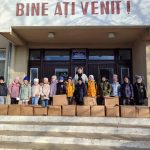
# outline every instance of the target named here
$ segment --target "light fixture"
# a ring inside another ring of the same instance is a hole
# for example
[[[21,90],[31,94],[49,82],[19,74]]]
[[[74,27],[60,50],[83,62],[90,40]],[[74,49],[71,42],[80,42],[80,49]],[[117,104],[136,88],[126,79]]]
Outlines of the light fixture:
[[[52,39],[56,36],[55,35],[53,32],[49,32],[48,34],[48,38],[51,39]]]
[[[112,32],[109,32],[108,35],[107,35],[109,39],[112,39],[116,37],[116,34]]]

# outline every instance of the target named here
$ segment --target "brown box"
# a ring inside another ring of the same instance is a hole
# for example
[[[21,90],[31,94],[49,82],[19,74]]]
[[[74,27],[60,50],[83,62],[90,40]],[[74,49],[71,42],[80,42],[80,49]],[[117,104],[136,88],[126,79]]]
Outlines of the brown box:
[[[92,97],[84,97],[84,105],[89,106],[97,105],[97,103],[96,98]]]
[[[77,106],[77,116],[88,116],[86,117],[90,116],[90,106]]]
[[[47,108],[40,106],[34,106],[34,115],[37,116],[43,116],[47,115]]]
[[[101,105],[103,106],[91,106],[91,116],[96,117],[104,117],[105,115],[105,106]]]
[[[49,106],[48,109],[48,116],[61,116],[61,106]]]
[[[119,98],[117,97],[105,97],[105,106],[119,106]]]
[[[136,114],[136,116],[140,118],[150,118],[150,108],[147,106],[136,106],[136,111],[137,109]]]
[[[22,107],[21,105],[21,115],[24,116],[33,116],[34,115],[33,110],[33,106],[27,106],[23,105]]]
[[[119,110],[119,106],[107,106],[106,109],[106,116],[109,117],[119,117],[120,115]]]
[[[65,95],[57,95],[53,96],[53,105],[55,106],[64,105],[68,105],[67,96]]]
[[[8,108],[8,115],[17,116],[19,116],[20,115],[21,107],[20,105],[16,105],[12,104],[14,105],[9,105]]]
[[[134,106],[121,106],[121,117],[131,118],[135,118],[136,116],[136,107]]]
[[[68,105],[66,106],[62,106],[62,115],[65,116],[75,116],[76,114],[76,105]]]
[[[8,113],[8,105],[0,105],[0,115],[7,115]]]

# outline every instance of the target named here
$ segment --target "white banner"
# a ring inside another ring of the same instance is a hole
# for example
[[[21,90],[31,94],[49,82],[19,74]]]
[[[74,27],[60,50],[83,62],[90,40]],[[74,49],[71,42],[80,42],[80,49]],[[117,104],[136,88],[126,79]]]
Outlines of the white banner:
[[[5,31],[9,31],[12,26],[150,26],[150,0],[0,0],[1,4],[0,5],[0,32]]]

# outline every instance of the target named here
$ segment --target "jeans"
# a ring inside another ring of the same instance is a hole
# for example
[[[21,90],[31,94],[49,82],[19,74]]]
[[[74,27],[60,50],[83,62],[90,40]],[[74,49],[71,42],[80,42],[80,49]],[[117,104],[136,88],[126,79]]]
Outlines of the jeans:
[[[42,106],[44,107],[48,107],[48,100],[46,99],[44,100],[42,100]]]
[[[37,97],[32,97],[32,105],[38,105],[39,98]]]
[[[0,104],[5,104],[5,97],[4,96],[0,96]]]

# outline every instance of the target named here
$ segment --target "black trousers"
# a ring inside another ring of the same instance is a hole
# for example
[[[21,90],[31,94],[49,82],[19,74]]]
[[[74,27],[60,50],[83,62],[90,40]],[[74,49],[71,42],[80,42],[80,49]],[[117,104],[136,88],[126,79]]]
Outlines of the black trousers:
[[[18,100],[15,99],[17,98],[11,98],[11,104],[18,104]]]

